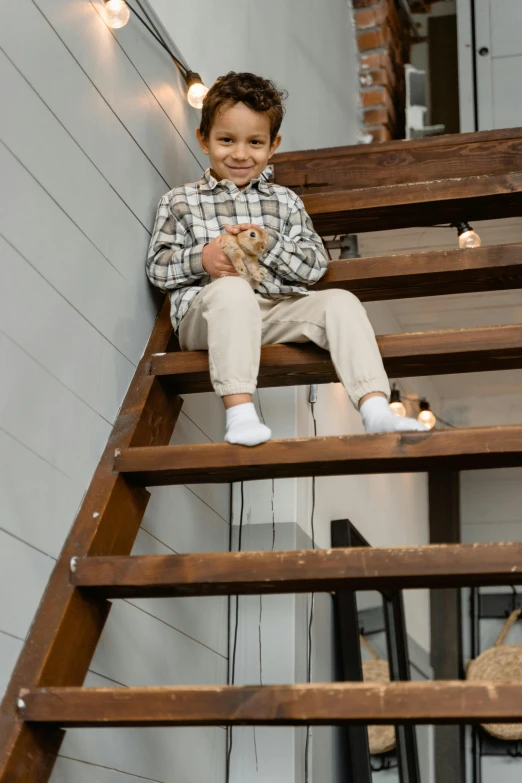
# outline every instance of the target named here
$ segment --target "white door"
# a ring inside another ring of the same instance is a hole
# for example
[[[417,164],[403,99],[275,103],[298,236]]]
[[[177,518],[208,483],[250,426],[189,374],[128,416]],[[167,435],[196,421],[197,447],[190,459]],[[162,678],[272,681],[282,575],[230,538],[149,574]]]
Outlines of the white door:
[[[512,127],[522,127],[522,0],[475,0],[476,22],[476,53],[479,131]]]

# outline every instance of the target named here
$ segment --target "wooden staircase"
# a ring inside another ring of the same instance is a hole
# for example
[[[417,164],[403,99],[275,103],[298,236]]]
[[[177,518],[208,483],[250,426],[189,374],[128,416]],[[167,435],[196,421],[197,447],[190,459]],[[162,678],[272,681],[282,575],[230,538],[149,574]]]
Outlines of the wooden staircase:
[[[250,687],[81,688],[110,608],[109,598],[167,596],[225,595],[368,589],[518,584],[522,582],[522,544],[505,544],[288,552],[254,552],[131,558],[130,554],[149,499],[147,485],[222,482],[275,477],[488,468],[522,465],[522,425],[415,433],[277,440],[252,449],[224,444],[168,446],[182,405],[179,394],[210,389],[206,353],[173,351],[169,304],[165,302],[83,503],[49,583],[0,710],[0,783],[46,783],[67,727],[268,724],[277,725],[379,723],[460,723],[522,720],[522,685],[501,685],[444,681],[377,685],[347,683]],[[522,214],[522,132],[508,131],[376,146],[365,154],[378,156],[372,188],[341,178],[341,165],[329,166],[327,154],[309,154],[307,171],[313,170],[323,190],[304,197],[321,233],[431,224],[444,221]],[[454,250],[335,262],[318,287],[341,287],[355,292],[363,301],[522,287],[522,245],[507,245],[466,251]],[[522,325],[381,336],[378,341],[391,377],[522,367]],[[311,345],[264,347],[259,386],[274,386],[329,382],[337,379],[328,354]],[[396,186],[382,180],[385,159],[410,161],[410,179],[395,165]],[[358,156],[359,169],[370,170],[362,148],[347,148],[343,157]],[[439,174],[420,181],[413,175],[422,171]],[[463,180],[456,163],[465,161],[467,176]],[[328,171],[335,172],[334,190],[327,178]]]

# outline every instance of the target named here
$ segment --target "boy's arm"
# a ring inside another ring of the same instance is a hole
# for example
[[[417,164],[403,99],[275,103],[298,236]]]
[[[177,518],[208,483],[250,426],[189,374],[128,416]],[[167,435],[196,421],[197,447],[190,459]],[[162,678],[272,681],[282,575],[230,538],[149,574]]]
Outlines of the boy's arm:
[[[189,285],[207,274],[202,264],[202,253],[205,242],[189,247],[185,247],[186,230],[173,214],[167,196],[161,199],[158,207],[156,219],[150,243],[146,267],[147,276],[152,284],[164,291],[172,290]]]
[[[276,272],[285,279],[307,284],[315,283],[324,275],[327,269],[329,260],[321,238],[315,231],[311,220],[304,207],[302,200],[297,195],[285,228],[285,234],[279,234],[268,229],[269,239],[267,256],[262,259],[262,263]]]

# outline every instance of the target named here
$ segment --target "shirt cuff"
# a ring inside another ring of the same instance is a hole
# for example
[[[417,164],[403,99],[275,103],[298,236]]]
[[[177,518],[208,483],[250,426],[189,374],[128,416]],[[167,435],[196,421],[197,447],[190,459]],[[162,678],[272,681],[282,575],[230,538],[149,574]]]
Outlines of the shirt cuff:
[[[203,266],[202,252],[203,252],[204,245],[209,243],[205,243],[194,246],[188,250],[188,263],[192,277],[200,277],[207,274]]]

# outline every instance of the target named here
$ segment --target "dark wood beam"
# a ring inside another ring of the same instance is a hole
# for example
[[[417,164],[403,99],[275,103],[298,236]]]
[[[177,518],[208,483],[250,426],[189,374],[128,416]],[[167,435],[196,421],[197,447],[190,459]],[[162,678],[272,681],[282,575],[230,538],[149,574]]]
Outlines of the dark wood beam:
[[[266,594],[350,590],[391,590],[407,588],[459,587],[477,585],[509,585],[522,582],[522,543],[382,548],[337,548],[329,550],[223,553],[146,556],[89,557],[76,559],[71,576],[72,584],[108,598]]]
[[[377,340],[387,374],[392,378],[411,377],[522,368],[522,324],[501,326],[386,335],[378,336]],[[311,343],[306,344],[270,345],[262,347],[258,388],[337,382],[338,378],[329,353]],[[150,373],[165,378],[171,390],[180,393],[202,392],[212,390],[208,366],[208,353],[204,351],[184,352],[180,351],[153,357],[150,366]]]
[[[358,145],[279,153],[272,158],[277,183],[295,190],[301,194],[319,191],[353,189],[420,182],[475,176],[504,174],[522,170],[522,127],[474,133],[450,134],[423,139],[401,140],[369,145]]]
[[[456,680],[463,677],[462,621],[461,610],[461,595],[459,589],[437,589],[430,592],[431,652],[431,662],[435,680]],[[458,471],[430,472],[429,477],[429,513],[430,543],[435,544],[459,544],[461,540],[460,523],[460,477]],[[435,750],[434,755],[436,783],[465,783],[465,736],[461,726],[440,726],[435,729]],[[512,568],[518,569],[518,565],[513,564]]]
[[[522,465],[522,426],[494,427],[367,435],[339,436],[300,439],[276,440],[251,448],[223,443],[117,449],[113,468],[139,484],[146,486],[188,483],[213,483],[270,478],[352,474],[419,472],[442,470],[513,467]]]
[[[18,712],[21,720],[39,723],[44,722],[63,727],[111,727],[221,725],[320,725],[412,723],[426,724],[486,722],[512,722],[522,720],[522,684],[501,684],[450,682],[399,683],[379,684],[341,683],[240,687],[234,686],[123,688],[50,688],[20,692],[24,705]]]
[[[430,226],[442,223],[495,219],[522,215],[522,173],[514,172],[497,175],[470,176],[407,184],[321,192],[303,196],[303,201],[318,233],[323,236],[341,233],[356,233],[419,226]]]
[[[325,276],[313,286],[314,290],[340,288],[351,291],[363,302],[473,292],[509,289],[522,287],[522,243],[487,246],[467,250],[454,249],[407,253],[394,255],[332,261]]]

